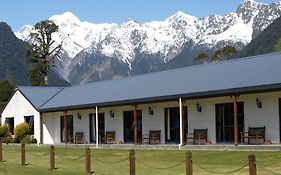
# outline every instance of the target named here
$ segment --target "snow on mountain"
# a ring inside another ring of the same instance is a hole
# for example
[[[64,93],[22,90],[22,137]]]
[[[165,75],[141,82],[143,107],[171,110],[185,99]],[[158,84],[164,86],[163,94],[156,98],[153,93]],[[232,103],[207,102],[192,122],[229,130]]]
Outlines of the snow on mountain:
[[[225,15],[213,15],[203,18],[199,18],[180,12],[179,12],[163,21],[154,21],[142,24],[130,19],[120,25],[114,24],[95,24],[88,22],[81,22],[75,15],[70,12],[50,17],[59,27],[59,32],[53,37],[59,44],[63,39],[63,48],[67,57],[60,69],[66,69],[60,72],[67,78],[68,74],[74,66],[69,64],[78,64],[80,61],[72,61],[78,53],[85,51],[92,53],[97,53],[109,58],[115,58],[125,63],[132,69],[132,64],[136,58],[136,54],[153,55],[157,55],[163,62],[167,62],[176,56],[181,53],[186,43],[192,43],[193,47],[200,46],[208,48],[215,48],[219,44],[224,42],[237,43],[244,45],[248,43],[277,18],[281,15],[281,1],[270,4],[259,3],[253,0],[244,0],[235,11]],[[15,33],[17,37],[24,40],[28,40],[28,36],[33,27],[25,26],[19,31]],[[80,55],[77,59],[83,59]]]

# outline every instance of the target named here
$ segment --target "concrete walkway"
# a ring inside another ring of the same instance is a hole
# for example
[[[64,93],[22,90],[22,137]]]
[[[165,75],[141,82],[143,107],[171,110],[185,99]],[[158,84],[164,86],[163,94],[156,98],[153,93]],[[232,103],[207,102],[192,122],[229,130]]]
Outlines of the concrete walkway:
[[[231,144],[211,144],[207,145],[184,145],[180,147],[181,150],[200,150],[225,151],[281,151],[281,144],[260,145],[240,145],[236,146]],[[147,149],[168,150],[179,150],[179,146],[178,144],[159,144],[155,145],[145,144],[141,145],[141,144],[135,146],[134,144],[100,144],[97,148],[95,144],[57,144],[54,146],[65,147],[86,147],[95,148],[100,149],[98,148],[107,149]],[[50,146],[48,145],[41,145],[44,146]]]

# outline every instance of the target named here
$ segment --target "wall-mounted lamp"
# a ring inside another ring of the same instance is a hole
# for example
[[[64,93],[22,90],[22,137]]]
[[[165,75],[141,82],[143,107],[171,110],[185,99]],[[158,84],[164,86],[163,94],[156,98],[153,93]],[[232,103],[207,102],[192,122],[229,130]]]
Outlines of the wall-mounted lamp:
[[[112,110],[110,110],[110,117],[114,118],[114,114]]]
[[[201,112],[202,110],[202,109],[201,105],[197,102],[196,107],[198,112]]]
[[[260,98],[256,98],[256,104],[257,108],[262,108],[262,102],[258,99]]]
[[[149,105],[148,111],[150,115],[153,115],[153,111],[151,107]]]
[[[77,116],[77,117],[80,121],[82,117],[80,113],[78,113]]]

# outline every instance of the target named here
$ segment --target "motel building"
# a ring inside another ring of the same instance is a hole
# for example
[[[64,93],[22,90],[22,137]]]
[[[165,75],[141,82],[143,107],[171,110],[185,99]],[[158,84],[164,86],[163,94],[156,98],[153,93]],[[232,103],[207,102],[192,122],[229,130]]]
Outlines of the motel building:
[[[16,125],[25,121],[32,127],[34,136],[40,144],[57,144],[74,143],[93,144],[97,146],[101,144],[149,144],[153,142],[163,145],[207,144],[216,145],[228,144],[232,145],[249,144],[280,144],[281,136],[281,53],[276,53],[268,54],[188,67],[113,80],[109,80],[68,87],[17,87],[1,114],[1,124],[8,124],[11,132]],[[249,128],[259,128],[261,133],[247,137],[245,135]],[[201,130],[205,132],[201,137],[202,142],[193,140],[196,136],[188,135]],[[160,137],[153,140],[148,136],[149,142],[143,140],[154,130]],[[74,137],[79,136],[79,141]],[[243,133],[245,137],[241,138]]]

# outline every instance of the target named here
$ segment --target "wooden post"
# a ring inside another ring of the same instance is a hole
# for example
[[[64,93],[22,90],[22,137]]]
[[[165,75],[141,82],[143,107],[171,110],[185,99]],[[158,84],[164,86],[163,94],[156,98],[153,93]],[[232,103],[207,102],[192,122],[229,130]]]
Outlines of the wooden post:
[[[25,160],[25,144],[21,144],[21,165],[26,165]]]
[[[131,149],[129,153],[129,157],[130,161],[129,160],[130,170],[130,175],[136,175],[135,159],[135,150],[133,149]]]
[[[40,113],[40,144],[43,144],[43,115],[44,114]]]
[[[137,132],[138,128],[136,127],[138,127],[137,118],[137,105],[133,105],[134,111],[134,143],[136,146],[137,142]]]
[[[2,148],[2,142],[0,140],[0,163],[3,162]]]
[[[256,158],[254,154],[252,154],[248,156],[249,162],[249,175],[257,175],[256,168]]]
[[[86,174],[90,174],[91,172],[91,155],[90,148],[87,147],[85,153],[85,166]]]
[[[55,169],[55,152],[53,144],[51,147],[50,145],[50,169],[53,170]]]
[[[66,145],[68,141],[68,134],[67,119],[67,111],[64,111],[64,141]]]
[[[238,144],[238,109],[237,102],[238,96],[236,95],[233,96],[234,113],[234,143],[236,147]]]
[[[193,175],[192,159],[192,154],[189,150],[187,153],[186,151],[186,175]]]

